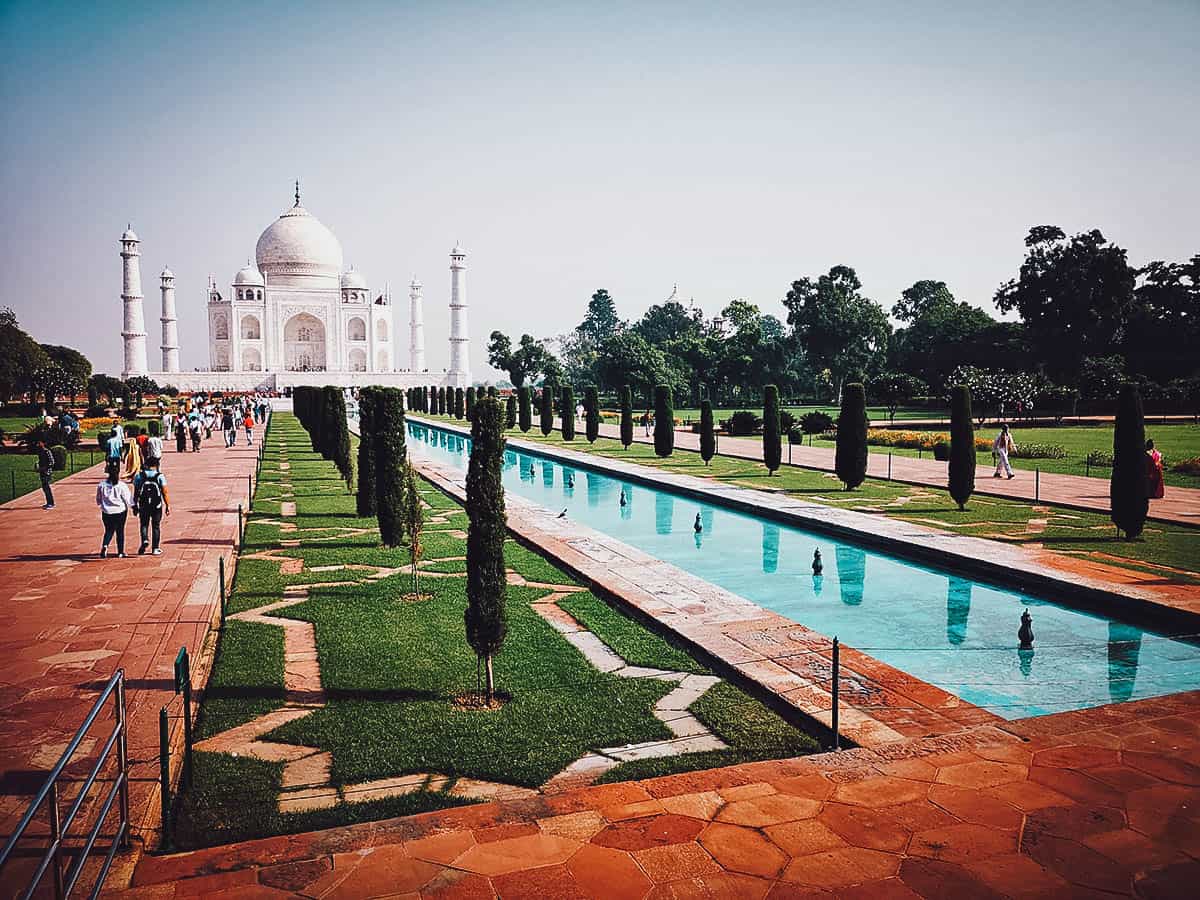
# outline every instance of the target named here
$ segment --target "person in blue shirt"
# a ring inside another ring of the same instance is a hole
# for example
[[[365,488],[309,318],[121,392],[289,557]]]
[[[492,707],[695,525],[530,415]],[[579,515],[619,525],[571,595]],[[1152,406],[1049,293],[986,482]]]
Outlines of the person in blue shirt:
[[[110,463],[120,463],[122,458],[123,444],[123,439],[115,428],[111,432],[106,444],[106,460]]]
[[[139,555],[145,554],[146,550],[152,546],[153,555],[161,555],[160,543],[161,539],[161,523],[164,512],[170,514],[169,496],[167,490],[165,478],[157,468],[144,468],[135,476],[133,495],[134,501],[133,512],[139,517],[141,543],[138,551]]]

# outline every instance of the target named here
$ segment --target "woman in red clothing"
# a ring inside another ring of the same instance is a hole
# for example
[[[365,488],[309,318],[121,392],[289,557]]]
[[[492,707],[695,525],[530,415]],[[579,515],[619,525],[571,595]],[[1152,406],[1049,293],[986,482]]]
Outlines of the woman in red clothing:
[[[1148,440],[1146,444],[1147,484],[1147,496],[1151,499],[1162,499],[1165,492],[1163,474],[1162,454],[1155,449],[1153,440]]]

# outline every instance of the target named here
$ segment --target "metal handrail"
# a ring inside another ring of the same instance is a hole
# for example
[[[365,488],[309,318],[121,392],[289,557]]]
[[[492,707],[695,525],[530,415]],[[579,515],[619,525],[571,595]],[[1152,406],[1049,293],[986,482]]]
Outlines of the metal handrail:
[[[69,897],[77,882],[115,800],[119,798],[119,825],[89,898],[98,896],[118,848],[129,848],[130,833],[126,697],[123,669],[118,669],[109,680],[71,741],[0,852],[0,874],[13,855],[13,851],[45,802],[49,801],[50,841],[27,887],[17,895],[24,900],[33,896],[48,869],[53,868],[56,899]],[[60,818],[58,780],[110,696],[114,698],[116,724],[64,819]],[[74,863],[64,872],[63,847],[67,834],[104,765],[115,747],[117,756],[117,775],[102,804],[97,817]]]

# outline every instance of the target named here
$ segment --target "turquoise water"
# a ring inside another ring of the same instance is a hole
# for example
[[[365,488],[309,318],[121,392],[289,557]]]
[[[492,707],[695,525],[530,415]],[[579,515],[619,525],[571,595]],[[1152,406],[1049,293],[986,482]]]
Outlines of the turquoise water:
[[[1008,719],[1019,718],[1200,688],[1200,647],[1126,622],[1056,604],[1053,599],[987,584],[814,533],[643,485],[560,464],[539,456],[508,450],[503,478],[505,489],[555,511],[565,509],[569,517],[802,624],[841,641]],[[409,422],[409,447],[415,453],[465,469],[469,441],[441,430]],[[1034,652],[1018,652],[1016,635],[1022,610],[1029,608],[1036,636]],[[821,549],[824,575],[814,578],[811,568],[814,549]],[[698,513],[703,531],[693,531]]]

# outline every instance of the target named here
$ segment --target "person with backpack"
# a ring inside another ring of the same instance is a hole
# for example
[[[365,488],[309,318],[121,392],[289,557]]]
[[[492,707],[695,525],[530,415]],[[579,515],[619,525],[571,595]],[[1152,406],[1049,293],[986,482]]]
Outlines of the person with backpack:
[[[182,453],[186,451],[188,430],[187,425],[187,420],[181,411],[176,417],[174,423],[174,432],[177,452]]]
[[[115,536],[116,540],[118,558],[125,558],[125,528],[129,509],[133,509],[133,499],[129,487],[121,481],[119,466],[108,465],[106,479],[97,485],[96,504],[100,508],[104,531],[99,557],[103,558],[107,557],[109,541]]]
[[[223,410],[221,424],[225,440],[225,445],[227,449],[234,446],[236,441],[236,425],[233,411],[231,407],[226,406]]]
[[[36,446],[37,457],[36,466],[45,500],[43,509],[50,510],[55,508],[54,498],[51,486],[54,463],[53,454],[44,441],[38,440]]]
[[[188,422],[188,427],[191,434],[192,452],[199,452],[203,433],[203,426],[201,417],[194,413]]]
[[[139,473],[134,483],[134,495],[133,511],[139,517],[141,543],[138,551],[139,555],[145,554],[152,541],[152,555],[161,555],[160,543],[161,539],[161,524],[163,513],[170,514],[169,496],[167,490],[165,478],[157,468],[146,468]]]

